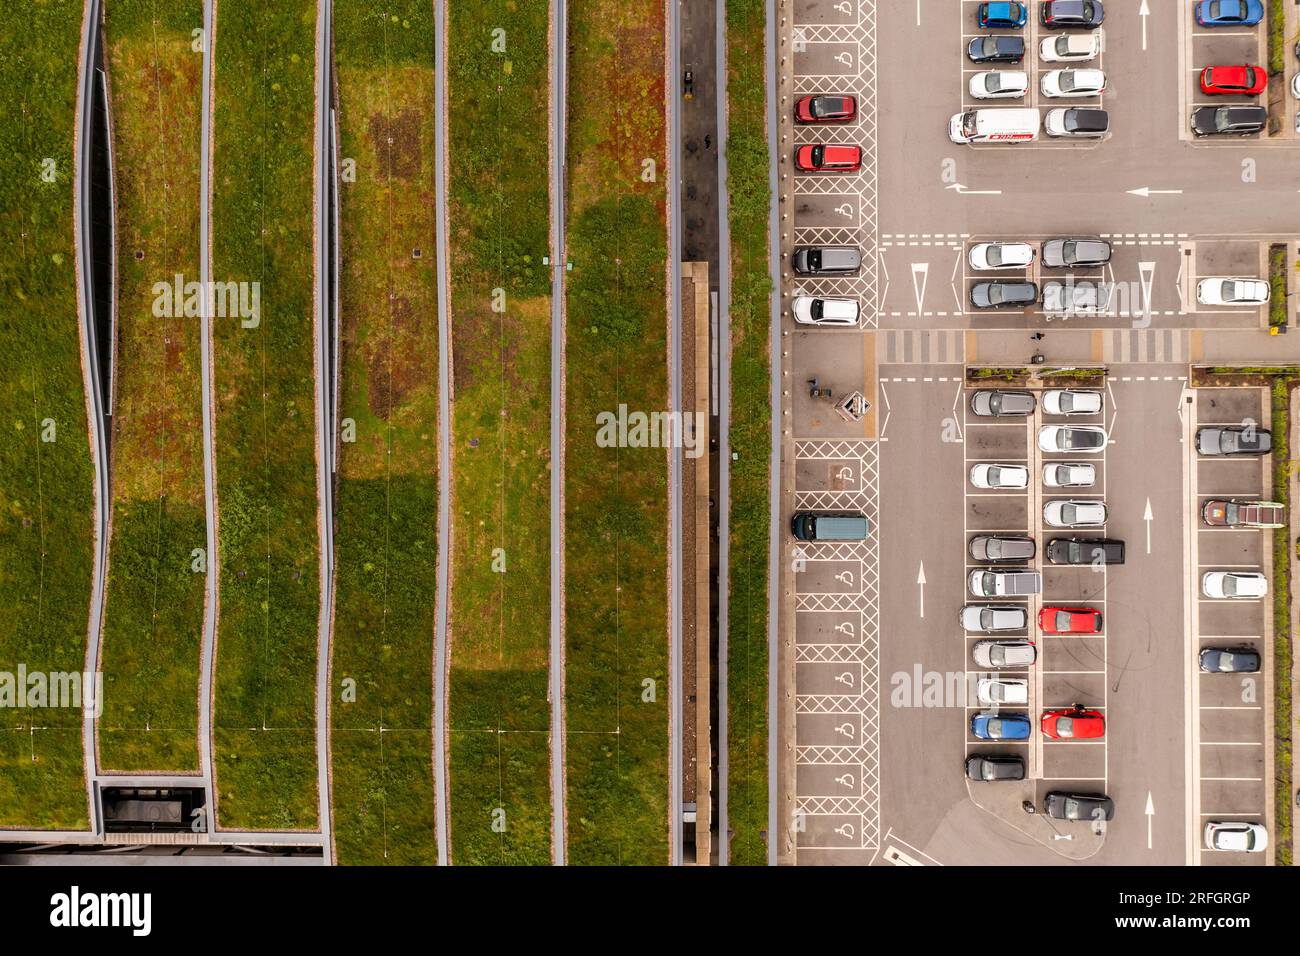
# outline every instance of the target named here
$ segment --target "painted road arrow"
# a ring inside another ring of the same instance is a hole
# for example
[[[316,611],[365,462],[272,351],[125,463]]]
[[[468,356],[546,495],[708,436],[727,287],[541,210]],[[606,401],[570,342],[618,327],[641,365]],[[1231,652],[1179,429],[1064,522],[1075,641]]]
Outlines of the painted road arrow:
[[[1149,791],[1145,807],[1145,814],[1147,818],[1148,827],[1147,840],[1147,848],[1150,850],[1153,846],[1153,819],[1155,811],[1151,792]]]
[[[924,598],[926,579],[923,562],[920,563],[917,579],[917,583],[919,587],[920,601],[920,617],[925,618],[925,603]]]
[[[1180,189],[1154,189],[1145,186],[1137,189],[1129,190],[1128,193],[1134,195],[1144,198],[1148,198],[1152,195],[1162,194],[1173,195],[1181,195],[1184,191]]]
[[[1144,513],[1143,519],[1146,525],[1146,553],[1151,554],[1151,523],[1153,519],[1153,513],[1151,503],[1149,498],[1147,498]]]

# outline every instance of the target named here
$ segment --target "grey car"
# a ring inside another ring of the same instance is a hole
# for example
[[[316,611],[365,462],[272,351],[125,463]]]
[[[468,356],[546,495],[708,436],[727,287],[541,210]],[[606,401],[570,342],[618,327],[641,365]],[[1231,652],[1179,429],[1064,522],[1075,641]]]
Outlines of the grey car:
[[[860,269],[861,261],[860,251],[854,247],[829,246],[831,247],[798,247],[792,257],[792,265],[796,274],[811,276],[842,275],[856,275]]]
[[[976,283],[971,289],[970,300],[973,307],[979,309],[1016,308],[1022,309],[1034,305],[1038,299],[1038,286],[1032,282],[1010,282],[993,281]]]
[[[1226,426],[1216,427],[1208,426],[1198,429],[1195,437],[1196,449],[1201,454],[1207,456],[1251,455],[1258,456],[1271,452],[1271,431],[1252,426]]]
[[[1261,659],[1259,653],[1249,647],[1207,647],[1201,650],[1199,657],[1200,670],[1207,673],[1259,673]]]
[[[1203,106],[1193,110],[1190,121],[1192,130],[1197,137],[1215,135],[1229,135],[1246,136],[1259,133],[1264,130],[1268,119],[1268,112],[1264,107],[1252,105],[1233,105],[1231,106]]]
[[[1031,415],[1035,408],[1035,400],[1032,394],[1028,392],[993,389],[976,391],[971,397],[970,406],[973,413],[981,417],[1023,417]]]
[[[1025,779],[1025,764],[1023,758],[1014,754],[974,754],[967,758],[964,765],[967,779],[977,782],[992,782],[1005,780],[1016,781]]]
[[[1044,802],[1044,810],[1047,815],[1055,819],[1086,822],[1102,820],[1109,821],[1114,818],[1114,801],[1105,794],[1092,794],[1061,791],[1052,791],[1047,793]]]
[[[1068,282],[1051,281],[1044,284],[1042,298],[1043,310],[1048,313],[1057,314],[1091,314],[1105,311],[1109,304],[1109,289],[1105,284],[1082,280],[1078,281],[1072,280]]]
[[[1050,268],[1094,267],[1104,265],[1110,261],[1112,252],[1110,243],[1098,238],[1051,238],[1042,245],[1042,266]]]
[[[1015,561],[1027,562],[1033,560],[1036,552],[1036,545],[1032,538],[1021,536],[1001,536],[979,535],[971,539],[969,551],[972,560],[992,562]]]
[[[988,669],[1019,668],[1029,667],[1036,662],[1036,649],[1034,644],[1027,640],[1004,640],[1000,641],[978,641],[972,648],[972,658],[978,667]]]

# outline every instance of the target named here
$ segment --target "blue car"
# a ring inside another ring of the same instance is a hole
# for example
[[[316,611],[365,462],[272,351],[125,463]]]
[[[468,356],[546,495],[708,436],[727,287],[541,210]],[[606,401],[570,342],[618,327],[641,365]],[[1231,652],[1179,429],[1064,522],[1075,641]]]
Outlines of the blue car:
[[[1254,25],[1260,23],[1264,15],[1264,6],[1261,0],[1200,0],[1195,9],[1196,22],[1202,26],[1223,26]]]
[[[1020,28],[1026,25],[1027,19],[1027,9],[1024,3],[1018,2],[988,2],[979,4],[977,16],[979,27],[984,28]]]
[[[974,716],[971,721],[971,729],[974,736],[982,740],[1028,740],[1031,732],[1031,723],[1027,716],[1022,714],[998,714],[982,713]]]

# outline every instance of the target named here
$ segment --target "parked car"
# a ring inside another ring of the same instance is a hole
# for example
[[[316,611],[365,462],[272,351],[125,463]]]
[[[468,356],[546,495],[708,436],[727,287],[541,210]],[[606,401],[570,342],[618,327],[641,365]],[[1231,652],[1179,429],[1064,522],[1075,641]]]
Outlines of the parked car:
[[[799,123],[851,122],[856,116],[856,100],[853,96],[835,95],[810,95],[799,98],[795,104],[795,118]]]
[[[969,81],[968,88],[971,97],[977,99],[996,99],[1019,98],[1024,96],[1028,87],[1028,75],[1023,71],[985,71],[973,75]]]
[[[1042,298],[1043,310],[1049,314],[1074,315],[1086,315],[1104,312],[1109,304],[1109,287],[1099,282],[1071,280],[1067,282],[1051,281],[1044,284]]]
[[[1258,95],[1266,89],[1268,81],[1267,73],[1261,67],[1250,65],[1204,67],[1200,75],[1200,88],[1203,93],[1209,95]]]
[[[1044,128],[1049,136],[1063,137],[1101,138],[1109,132],[1109,115],[1106,110],[1097,108],[1072,108],[1056,108],[1048,111],[1044,119]]]
[[[1040,60],[1047,62],[1082,62],[1096,58],[1101,52],[1101,33],[1075,34],[1065,33],[1046,37],[1040,43]]]
[[[1095,483],[1096,473],[1094,465],[1083,463],[1054,463],[1043,466],[1043,483],[1045,487],[1054,488],[1077,488],[1090,487]]]
[[[1213,599],[1228,599],[1249,600],[1263,598],[1268,592],[1268,581],[1263,573],[1255,571],[1233,571],[1221,570],[1205,572],[1202,576],[1201,589],[1204,596]]]
[[[796,147],[794,157],[794,163],[797,170],[804,172],[855,172],[861,168],[861,147],[854,145],[822,144],[807,144]]]
[[[1025,706],[1028,702],[1028,682],[1022,679],[1012,678],[979,678],[976,683],[976,695],[979,702],[986,705]]]
[[[1023,309],[1034,305],[1038,299],[1038,286],[1032,282],[1018,282],[986,281],[977,283],[971,288],[970,300],[973,307],[979,309]]]
[[[1003,63],[1012,64],[1019,63],[1024,59],[1025,43],[1023,37],[1008,35],[984,35],[973,38],[968,44],[967,53],[968,59],[976,63]]]
[[[855,247],[846,247],[833,246],[829,247],[797,247],[791,259],[794,272],[799,275],[812,276],[827,276],[856,275],[860,269],[861,261],[860,251]]]
[[[972,648],[972,657],[977,666],[990,669],[1021,668],[1033,665],[1036,660],[1036,646],[1028,640],[986,640],[976,642]]]
[[[1092,500],[1053,500],[1043,506],[1043,520],[1049,526],[1061,528],[1075,528],[1100,527],[1104,525],[1107,519],[1107,508],[1103,502]]]
[[[1055,538],[1047,545],[1045,556],[1051,564],[1073,566],[1091,565],[1097,563],[1104,565],[1121,565],[1125,563],[1125,541],[1115,539]]]
[[[1040,429],[1038,441],[1040,450],[1050,453],[1080,452],[1085,453],[1098,453],[1104,449],[1108,440],[1104,427],[1088,425],[1046,425]]]
[[[1041,402],[1044,413],[1052,415],[1086,415],[1100,413],[1102,406],[1101,392],[1095,391],[1068,389],[1051,389],[1043,392]]]
[[[792,534],[798,540],[807,542],[842,541],[863,541],[870,535],[870,522],[864,515],[842,514],[833,514],[813,512],[797,512],[792,517]]]
[[[1257,134],[1265,128],[1267,121],[1267,111],[1264,107],[1251,105],[1213,106],[1206,105],[1194,109],[1191,115],[1191,128],[1195,136],[1226,135],[1247,136]]]
[[[1044,736],[1050,739],[1095,739],[1104,737],[1105,729],[1105,719],[1101,712],[1076,706],[1068,709],[1046,711],[1042,714],[1040,729]]]
[[[1024,606],[1012,605],[964,605],[958,618],[966,631],[989,633],[1026,629],[1028,625],[1028,615]]]
[[[1260,279],[1248,279],[1225,277],[1213,277],[1200,280],[1197,286],[1197,302],[1204,305],[1249,306],[1257,306],[1267,304],[1270,299],[1270,287],[1267,281]]]
[[[1270,529],[1284,527],[1286,522],[1285,505],[1276,502],[1254,501],[1240,501],[1228,499],[1210,499],[1202,506],[1202,519],[1205,524],[1216,527],[1230,527]]]
[[[1260,653],[1249,647],[1206,647],[1201,650],[1199,657],[1199,666],[1201,671],[1207,673],[1256,673],[1260,671],[1261,661]]]
[[[1259,24],[1264,14],[1263,0],[1201,0],[1195,8],[1195,20],[1201,26],[1235,26]]]
[[[1059,791],[1049,791],[1045,796],[1043,807],[1045,814],[1054,819],[1089,822],[1104,820],[1109,822],[1114,816],[1114,802],[1108,795]]]
[[[791,308],[795,322],[802,325],[847,327],[858,326],[860,308],[857,300],[845,298],[825,298],[806,296],[798,296],[793,300]]]
[[[1041,593],[1041,576],[1039,572],[1026,568],[998,569],[977,569],[970,572],[968,583],[970,593],[975,597],[998,598],[1027,596]]]
[[[971,731],[976,738],[984,740],[1028,740],[1031,730],[1031,723],[1027,716],[1020,714],[1004,714],[982,713],[973,716],[971,720]]]
[[[1025,26],[1028,14],[1024,2],[990,2],[980,3],[977,9],[977,21],[980,28],[993,29],[1013,29]]]
[[[1040,6],[1040,21],[1044,27],[1064,29],[1093,29],[1100,26],[1104,20],[1103,4],[1098,0],[1045,0]]]
[[[1028,267],[1035,258],[1035,250],[1030,244],[1022,242],[987,242],[974,245],[967,256],[971,269],[978,271],[985,271],[1005,269],[1022,269]]]
[[[964,765],[967,780],[979,782],[1018,781],[1025,779],[1025,764],[1022,756],[1011,754],[973,754],[966,759]]]
[[[1046,606],[1039,611],[1039,625],[1042,632],[1046,634],[1063,635],[1076,634],[1089,635],[1102,633],[1102,614],[1093,607],[1074,607]]]
[[[1094,69],[1059,69],[1046,72],[1040,80],[1040,90],[1044,97],[1052,98],[1091,97],[1100,95],[1106,89],[1106,77],[1102,71]]]
[[[1032,414],[1035,407],[1035,399],[1031,393],[1020,391],[994,390],[978,390],[971,396],[970,405],[973,414],[982,417],[1024,417]]]
[[[1019,465],[993,464],[978,464],[971,467],[969,476],[970,482],[976,489],[1022,489],[1028,487],[1028,467]]]
[[[1271,431],[1251,425],[1233,425],[1231,426],[1207,426],[1198,428],[1195,438],[1196,449],[1202,456],[1261,456],[1272,452]]]
[[[974,561],[1002,562],[1009,561],[1032,561],[1037,550],[1033,538],[1021,536],[1001,536],[979,535],[971,539],[969,546],[969,554]]]
[[[1243,821],[1208,821],[1205,826],[1204,837],[1206,849],[1243,852],[1262,852],[1267,849],[1269,842],[1266,828],[1258,823]]]
[[[1076,237],[1063,237],[1048,239],[1042,246],[1042,265],[1047,268],[1077,268],[1102,266],[1111,261],[1112,249],[1110,243],[1100,238]]]

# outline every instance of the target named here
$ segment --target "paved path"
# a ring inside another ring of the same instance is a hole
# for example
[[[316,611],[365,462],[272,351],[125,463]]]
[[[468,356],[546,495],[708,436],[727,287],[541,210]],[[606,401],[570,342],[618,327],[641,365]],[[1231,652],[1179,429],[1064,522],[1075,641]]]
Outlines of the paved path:
[[[682,450],[676,447],[669,452],[669,503],[670,543],[669,551],[670,701],[670,808],[671,864],[681,866],[683,853],[682,786],[683,761],[682,704],[683,687],[682,656],[682,493]],[[670,3],[669,48],[668,170],[670,178],[668,200],[670,279],[670,407],[674,414],[680,414],[682,401],[682,281],[681,262],[682,238],[680,172],[681,140],[681,112],[680,3]]]

